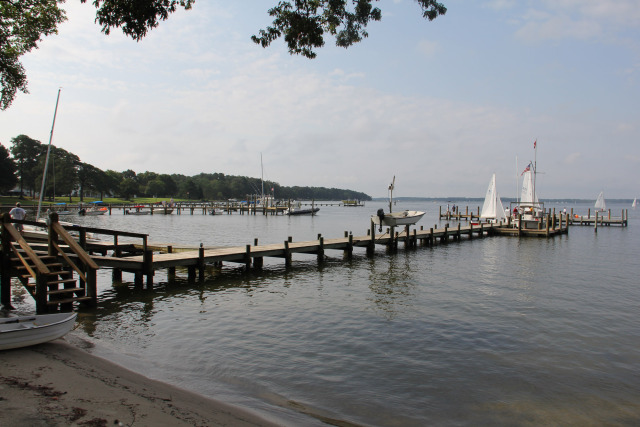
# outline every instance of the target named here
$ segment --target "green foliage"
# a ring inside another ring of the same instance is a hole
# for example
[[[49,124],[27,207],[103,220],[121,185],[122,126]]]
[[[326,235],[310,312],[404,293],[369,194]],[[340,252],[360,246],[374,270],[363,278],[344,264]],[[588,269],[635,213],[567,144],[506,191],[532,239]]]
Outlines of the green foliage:
[[[293,1],[280,1],[277,6],[269,10],[269,15],[274,18],[273,24],[250,38],[265,48],[282,36],[291,54],[300,54],[309,58],[316,58],[315,49],[324,46],[325,33],[335,37],[337,46],[348,47],[368,36],[366,28],[370,21],[380,21],[382,16],[381,9],[372,6],[373,0],[297,0]],[[57,33],[57,25],[66,20],[65,11],[58,6],[66,0],[0,0],[0,81],[2,88],[0,100],[0,109],[4,110],[10,106],[18,90],[28,94],[26,72],[19,60],[20,56],[35,48],[42,37]],[[139,42],[148,32],[180,8],[187,10],[191,9],[196,0],[89,0],[96,9],[96,20],[102,27],[102,32],[108,35],[113,28],[121,28],[124,34]],[[416,0],[422,9],[424,18],[431,20],[446,13],[446,6],[434,0]],[[79,0],[84,4],[88,0]]]
[[[8,191],[14,188],[18,181],[16,175],[17,167],[14,161],[9,155],[9,150],[0,143],[0,192]]]
[[[102,26],[102,30],[106,35],[110,34],[111,28],[117,28],[121,27],[124,34],[138,41],[145,37],[148,31],[158,26],[159,22],[168,19],[169,15],[174,12],[180,7],[190,10],[195,0],[140,0],[136,1],[126,0],[93,0],[91,3],[97,8],[96,21]],[[81,0],[83,4],[88,0]]]
[[[62,0],[1,0],[0,5],[0,80],[2,88],[0,99],[0,110],[5,110],[10,106],[15,97],[17,90],[28,94],[26,72],[19,58],[26,53],[37,47],[37,43],[45,36],[57,33],[57,25],[66,19],[65,12],[57,5],[65,2]]]
[[[128,200],[133,197],[166,198],[197,200],[226,200],[231,198],[244,199],[262,195],[263,185],[265,194],[269,194],[280,200],[294,199],[339,200],[350,199],[371,200],[367,194],[343,189],[316,187],[284,187],[275,182],[267,181],[263,184],[259,178],[226,175],[222,173],[203,173],[190,177],[178,174],[170,175],[147,171],[138,173],[130,169],[120,172],[111,170],[103,171],[92,165],[81,161],[78,156],[52,145],[50,155],[48,176],[46,182],[45,194],[50,197],[69,196],[69,201],[76,192],[81,202],[89,190],[94,194],[100,191],[100,200],[106,195],[116,195]],[[25,187],[33,196],[40,188],[46,155],[47,146],[25,135],[20,135],[12,139],[12,159],[5,156],[9,165],[14,165],[20,180],[25,182]],[[0,144],[0,165],[3,165],[2,149],[6,150]],[[2,171],[15,169],[3,166]]]
[[[46,154],[46,147],[39,141],[33,139],[25,135],[19,135],[11,140],[12,144],[11,153],[17,165],[17,171],[19,179],[21,191],[28,191],[33,194],[38,184],[38,177],[42,177],[42,173],[38,168],[39,158]]]
[[[269,15],[274,17],[273,25],[259,31],[259,36],[251,36],[252,40],[263,47],[267,47],[274,41],[283,36],[291,54],[300,54],[308,58],[316,58],[314,49],[325,45],[324,34],[335,36],[337,46],[347,48],[368,36],[366,28],[370,21],[380,21],[382,16],[381,9],[372,6],[373,0],[353,0],[349,2],[345,0],[296,0],[292,1],[280,1],[277,6],[269,10]],[[420,5],[423,11],[423,17],[432,20],[438,16],[447,13],[444,5],[433,0],[416,0]]]

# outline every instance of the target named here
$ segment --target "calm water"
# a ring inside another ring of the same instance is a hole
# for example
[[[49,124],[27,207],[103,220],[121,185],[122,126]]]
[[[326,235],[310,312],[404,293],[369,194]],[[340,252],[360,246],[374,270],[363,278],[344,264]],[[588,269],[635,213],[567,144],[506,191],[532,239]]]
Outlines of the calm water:
[[[263,271],[244,272],[241,266],[226,264],[222,270],[208,269],[205,283],[187,285],[185,271],[179,271],[176,283],[166,285],[166,273],[158,271],[153,292],[135,289],[130,283],[112,287],[109,270],[100,274],[100,307],[82,313],[76,333],[96,344],[93,352],[154,378],[249,408],[269,418],[290,425],[321,425],[326,422],[342,425],[411,426],[438,425],[638,425],[640,421],[640,326],[638,321],[640,257],[640,210],[629,210],[630,227],[571,228],[569,235],[548,239],[487,238],[407,251],[388,256],[382,247],[369,259],[360,248],[349,261],[339,251],[327,251],[328,260],[319,266],[314,256],[294,255],[293,268],[285,269],[281,260],[266,260]],[[292,236],[295,241],[342,236],[345,231],[366,235],[369,216],[385,203],[369,202],[365,208],[322,207],[317,217],[272,217],[239,215],[123,216],[72,218],[83,224],[149,233],[151,241],[214,245],[238,245],[281,242]],[[438,207],[446,202],[399,205],[428,211],[419,224],[427,228],[437,224]],[[558,205],[585,214],[589,205]],[[628,205],[611,205],[615,217]]]

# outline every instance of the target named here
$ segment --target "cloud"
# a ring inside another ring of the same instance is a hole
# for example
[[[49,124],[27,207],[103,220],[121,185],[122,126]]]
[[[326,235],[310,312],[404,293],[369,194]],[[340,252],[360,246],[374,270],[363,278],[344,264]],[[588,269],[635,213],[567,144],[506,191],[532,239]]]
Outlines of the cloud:
[[[528,41],[569,39],[586,40],[601,36],[605,34],[612,36],[624,27],[633,28],[640,24],[640,0],[545,0],[540,2],[527,2],[528,6],[525,12],[521,14],[519,21],[519,28],[515,33],[520,38]]]
[[[418,43],[418,51],[422,54],[428,57],[432,56],[439,51],[440,48],[439,43],[432,41],[427,40],[423,40]]]

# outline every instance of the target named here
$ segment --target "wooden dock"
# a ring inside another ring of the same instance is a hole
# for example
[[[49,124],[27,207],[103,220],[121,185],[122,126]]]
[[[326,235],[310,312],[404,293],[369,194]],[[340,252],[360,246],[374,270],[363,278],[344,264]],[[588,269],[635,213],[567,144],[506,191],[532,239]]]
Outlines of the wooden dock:
[[[623,209],[619,217],[613,216],[611,209],[604,212],[600,212],[594,211],[593,214],[589,208],[586,215],[582,215],[574,214],[573,208],[568,212],[557,212],[555,208],[549,210],[545,213],[558,222],[562,219],[570,225],[591,226],[597,229],[598,226],[621,226],[626,227],[628,224],[628,210]],[[445,210],[443,213],[443,207],[439,206],[439,218],[447,220],[472,221],[480,219],[480,207],[477,208],[477,214],[469,210],[467,205],[463,214],[459,209],[454,210]]]
[[[459,222],[452,228],[448,223],[443,227],[411,229],[407,226],[398,232],[392,227],[378,234],[372,221],[366,235],[358,236],[345,232],[343,237],[326,239],[321,234],[313,241],[294,242],[291,237],[281,243],[260,245],[256,239],[252,245],[229,247],[192,247],[181,245],[149,243],[147,234],[123,232],[77,226],[68,227],[70,231],[78,233],[75,238],[58,222],[57,213],[50,214],[49,237],[47,243],[27,243],[12,223],[31,223],[27,221],[14,221],[6,214],[2,217],[1,290],[0,297],[3,304],[10,308],[11,277],[18,277],[35,299],[37,312],[68,308],[75,302],[97,304],[96,271],[100,268],[112,268],[113,282],[122,282],[122,272],[133,273],[135,285],[152,288],[155,271],[167,269],[170,277],[175,276],[176,267],[187,268],[188,281],[204,280],[205,265],[241,264],[248,268],[262,268],[265,258],[283,259],[286,266],[291,266],[295,254],[315,255],[319,263],[324,261],[327,251],[342,251],[344,257],[351,257],[355,248],[363,248],[367,256],[374,256],[377,246],[384,246],[388,252],[394,253],[402,243],[406,249],[445,244],[449,242],[500,235],[513,235],[523,237],[550,237],[568,233],[567,216],[561,215],[558,222],[548,215],[545,228],[531,229],[518,229],[509,224],[470,223],[464,226]],[[112,241],[97,241],[86,238],[90,233],[111,235]],[[139,242],[123,241],[123,237],[137,239]],[[50,259],[48,266],[43,260]],[[60,296],[69,294],[69,299]]]

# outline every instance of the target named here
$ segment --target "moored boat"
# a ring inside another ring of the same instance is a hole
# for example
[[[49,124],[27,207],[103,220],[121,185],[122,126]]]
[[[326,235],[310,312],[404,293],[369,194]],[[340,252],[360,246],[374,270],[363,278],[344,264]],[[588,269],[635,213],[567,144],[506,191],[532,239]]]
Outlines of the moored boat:
[[[11,349],[25,347],[47,342],[61,337],[73,329],[77,315],[76,313],[56,313],[49,314],[0,318],[0,350]]]
[[[389,213],[385,213],[383,209],[379,209],[376,214],[371,216],[371,221],[375,224],[381,226],[379,227],[386,226],[393,227],[402,225],[407,226],[412,225],[419,221],[424,216],[425,212],[413,210],[407,210],[395,212],[392,211],[393,201],[393,192],[395,185],[395,177],[394,175],[392,182],[389,186]]]
[[[595,203],[595,207],[596,211],[603,212],[607,210],[605,198],[604,200],[604,193],[605,192],[601,191],[598,196]]]
[[[313,215],[321,209],[313,206],[308,208],[302,206],[301,202],[295,202],[290,205],[289,208],[283,211],[283,215],[309,215],[307,214]]]
[[[480,216],[480,220],[483,220],[487,222],[493,222],[506,221],[506,216],[505,211],[496,187],[496,176],[494,172],[491,179],[488,187]]]

